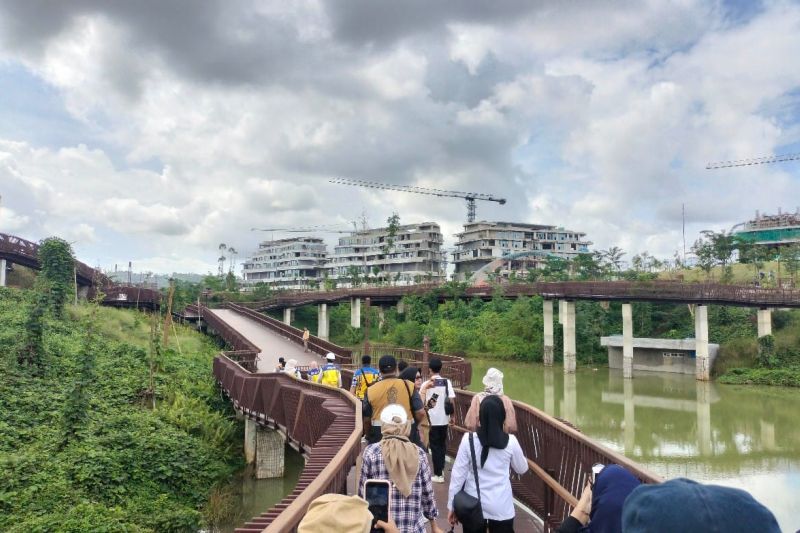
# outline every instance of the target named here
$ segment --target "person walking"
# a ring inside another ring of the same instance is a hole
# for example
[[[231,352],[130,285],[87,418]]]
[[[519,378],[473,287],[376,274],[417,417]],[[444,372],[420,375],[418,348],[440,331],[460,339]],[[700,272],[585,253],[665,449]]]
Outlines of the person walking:
[[[416,430],[416,423],[422,420],[425,415],[421,398],[414,390],[413,384],[398,377],[396,359],[390,355],[383,355],[379,361],[379,368],[381,375],[381,380],[375,383],[366,390],[362,405],[362,415],[364,419],[364,434],[370,444],[381,441],[381,423],[380,414],[387,405],[398,404],[406,410],[407,418],[412,422],[411,435],[412,442],[419,445],[418,434]]]
[[[433,481],[437,483],[445,483],[443,472],[445,463],[447,432],[452,410],[452,399],[456,398],[451,381],[441,376],[442,362],[440,358],[434,357],[429,360],[429,368],[432,373],[428,381],[422,384],[420,392],[430,422],[429,441],[433,465]]]
[[[336,356],[330,351],[326,356],[327,363],[321,368],[321,377],[319,382],[326,385],[337,388],[341,388],[342,384],[341,369],[335,364]]]
[[[308,348],[308,344],[310,336],[310,332],[307,327],[304,327],[304,331],[302,337],[304,348],[304,353],[308,353],[309,352]]]
[[[476,431],[479,425],[479,409],[481,401],[488,396],[492,395],[500,397],[504,405],[506,414],[505,424],[503,430],[508,433],[515,433],[517,430],[517,425],[514,407],[510,398],[504,394],[503,383],[503,373],[495,368],[489,368],[482,380],[485,390],[474,395],[472,401],[464,419],[464,425],[470,431]]]
[[[371,357],[365,354],[362,358],[362,368],[358,369],[354,374],[351,384],[350,392],[354,394],[359,400],[363,400],[366,390],[374,383],[380,380],[380,372],[371,366]]]
[[[387,480],[391,481],[390,496],[390,517],[402,533],[425,533],[425,522],[430,523],[432,533],[443,533],[434,521],[438,515],[431,477],[431,473],[425,452],[409,440],[411,421],[405,408],[396,402],[385,406],[380,413],[382,439],[378,442],[367,446],[363,453],[358,486],[358,495],[364,498],[366,482],[371,479]]]
[[[421,371],[415,367],[407,367],[406,369],[400,372],[399,377],[414,384],[414,390],[416,394],[419,394],[423,382]],[[430,423],[427,413],[417,425],[418,438],[424,450],[428,450]],[[412,438],[412,442],[416,439]]]
[[[492,533],[513,533],[513,522],[515,514],[509,468],[518,474],[524,474],[528,469],[528,464],[519,443],[514,435],[510,435],[502,430],[506,415],[504,405],[500,397],[490,394],[480,403],[479,423],[478,432],[465,434],[460,444],[452,470],[448,498],[448,522],[454,526],[458,521],[453,505],[454,496],[463,488],[470,496],[479,499],[485,524],[474,531],[483,532],[487,529]],[[476,460],[477,478],[480,491],[479,495],[473,470],[473,454]]]

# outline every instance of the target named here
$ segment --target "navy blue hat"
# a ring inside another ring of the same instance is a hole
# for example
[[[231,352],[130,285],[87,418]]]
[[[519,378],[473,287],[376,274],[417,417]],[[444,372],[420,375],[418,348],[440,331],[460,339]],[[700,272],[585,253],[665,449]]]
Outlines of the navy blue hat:
[[[394,356],[390,355],[383,355],[379,360],[379,368],[381,372],[386,373],[393,371],[397,368],[397,362]]]
[[[679,478],[661,484],[643,485],[636,488],[625,501],[622,516],[622,532],[627,533],[637,533],[642,532],[653,533],[706,531],[780,533],[780,529],[773,514],[744,490],[714,485],[703,485],[689,479]]]

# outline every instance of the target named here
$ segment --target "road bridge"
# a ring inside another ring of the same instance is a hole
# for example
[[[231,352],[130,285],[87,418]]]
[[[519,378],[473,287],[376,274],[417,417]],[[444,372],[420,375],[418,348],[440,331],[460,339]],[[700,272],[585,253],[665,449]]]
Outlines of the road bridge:
[[[362,423],[359,402],[346,391],[295,379],[284,374],[256,371],[255,358],[262,349],[236,328],[239,322],[232,314],[238,314],[258,323],[272,335],[283,336],[296,344],[300,342],[302,331],[243,307],[229,304],[225,313],[203,307],[189,309],[203,319],[209,328],[224,338],[233,350],[221,353],[214,361],[214,376],[237,410],[247,418],[245,450],[251,449],[255,427],[279,430],[306,458],[306,464],[295,490],[274,507],[236,530],[241,533],[295,531],[309,504],[319,495],[329,492],[344,493],[347,489],[347,479],[361,450]],[[517,435],[531,469],[526,474],[511,478],[515,499],[536,515],[546,527],[557,527],[575,503],[593,463],[620,463],[646,484],[660,482],[660,478],[626,458],[589,439],[576,430],[534,407],[514,401],[519,429]],[[448,454],[454,456],[465,431],[463,422],[474,393],[457,387],[453,423],[449,428]],[[334,352],[343,366],[343,385],[347,387],[355,367],[352,363],[353,353],[313,335],[311,345],[317,354],[322,350]],[[470,363],[452,355],[445,363],[443,374],[458,376],[471,375],[458,369]],[[531,530],[533,522],[518,513],[520,524]],[[410,351],[405,354],[417,363],[420,351]],[[440,512],[447,507],[441,498],[438,502]]]

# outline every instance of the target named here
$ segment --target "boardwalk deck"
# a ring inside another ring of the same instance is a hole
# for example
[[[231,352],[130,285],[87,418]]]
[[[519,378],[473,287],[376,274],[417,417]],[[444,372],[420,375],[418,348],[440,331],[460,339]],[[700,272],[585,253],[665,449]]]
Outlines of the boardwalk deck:
[[[218,317],[237,330],[260,349],[257,372],[273,372],[278,363],[279,356],[288,360],[292,358],[297,360],[300,365],[305,365],[315,360],[322,365],[322,359],[314,353],[304,353],[303,347],[273,332],[254,321],[234,311],[223,309],[215,309],[214,312]]]

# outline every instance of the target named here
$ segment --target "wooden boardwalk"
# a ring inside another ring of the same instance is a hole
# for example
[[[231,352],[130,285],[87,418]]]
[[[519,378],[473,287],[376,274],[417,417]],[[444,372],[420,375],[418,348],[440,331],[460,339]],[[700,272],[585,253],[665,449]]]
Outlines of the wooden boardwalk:
[[[304,353],[303,347],[279,335],[263,326],[257,322],[232,310],[220,309],[215,309],[214,313],[220,318],[243,335],[260,349],[259,359],[256,372],[273,372],[278,364],[279,357],[297,360],[299,365],[306,365],[312,361],[317,361],[321,366],[325,361],[315,353]]]

